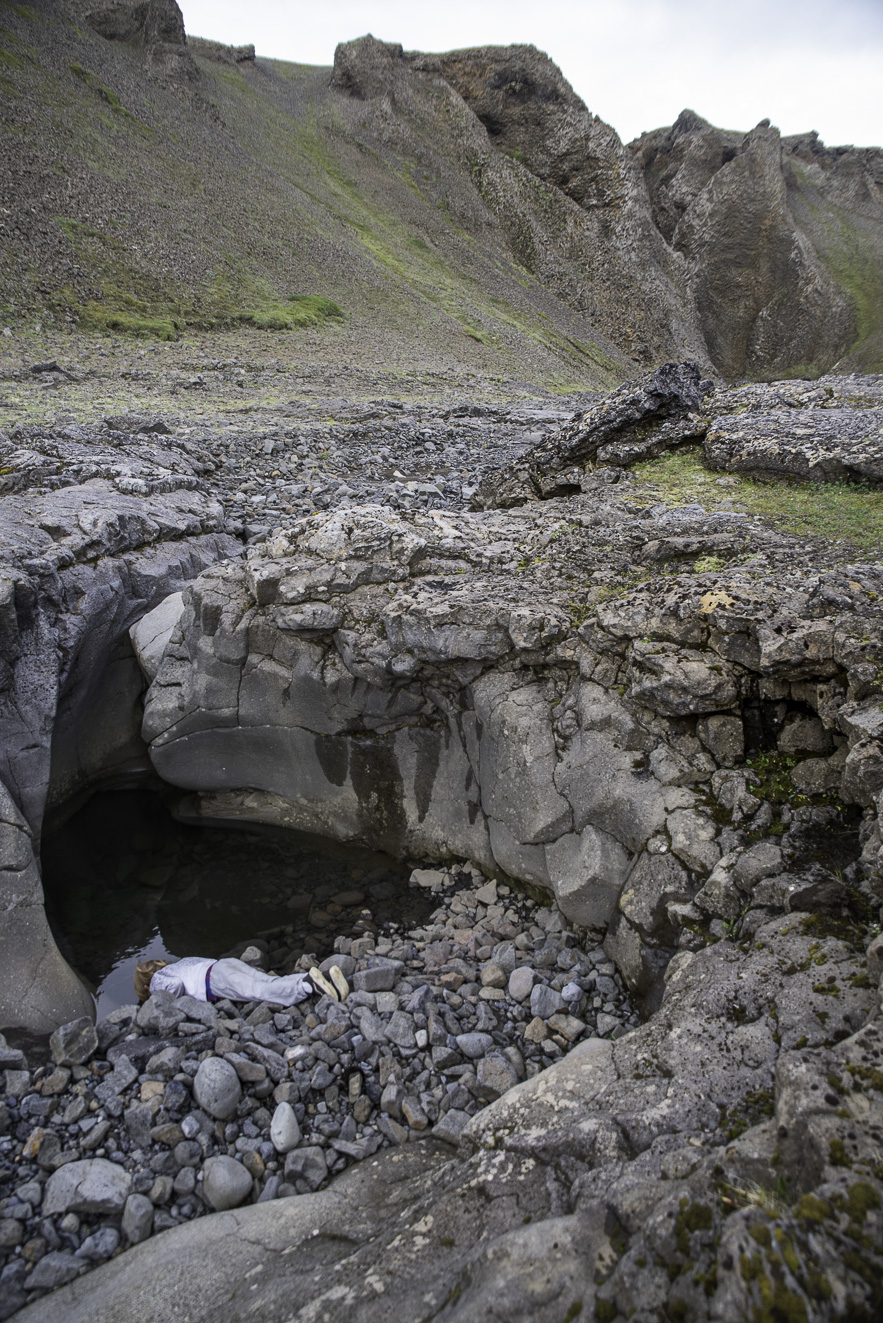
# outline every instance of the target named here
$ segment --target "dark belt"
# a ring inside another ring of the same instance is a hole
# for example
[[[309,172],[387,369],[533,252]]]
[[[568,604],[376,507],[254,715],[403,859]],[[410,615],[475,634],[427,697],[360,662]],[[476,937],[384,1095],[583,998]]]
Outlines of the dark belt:
[[[206,1000],[210,1003],[216,1003],[222,999],[212,993],[210,982],[210,974],[216,962],[213,962],[206,971],[205,978]]]

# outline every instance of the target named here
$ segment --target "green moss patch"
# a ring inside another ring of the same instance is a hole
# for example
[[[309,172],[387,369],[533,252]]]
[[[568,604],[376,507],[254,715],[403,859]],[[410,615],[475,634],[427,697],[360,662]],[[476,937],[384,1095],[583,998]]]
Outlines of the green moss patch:
[[[234,320],[252,324],[259,329],[278,330],[292,330],[303,327],[320,327],[332,322],[344,320],[344,314],[340,307],[330,299],[319,296],[303,295],[291,295],[285,303],[272,304],[254,311],[246,311],[234,316]]]
[[[115,115],[132,120],[134,118],[131,113],[121,102],[116,93],[102,84],[95,74],[76,63],[71,63],[69,67],[72,74],[79,79],[93,92],[108,105]]]
[[[717,486],[714,474],[704,466],[701,447],[689,447],[636,465],[634,471],[638,479],[642,502],[646,499],[646,490],[652,490],[654,497],[674,505],[699,501],[709,510],[720,509],[727,500],[736,510],[763,517],[783,531],[801,536],[817,536],[853,547],[862,552],[878,553],[883,539],[883,492],[841,482],[818,484],[779,480],[767,480],[732,474],[733,482],[724,487]]]

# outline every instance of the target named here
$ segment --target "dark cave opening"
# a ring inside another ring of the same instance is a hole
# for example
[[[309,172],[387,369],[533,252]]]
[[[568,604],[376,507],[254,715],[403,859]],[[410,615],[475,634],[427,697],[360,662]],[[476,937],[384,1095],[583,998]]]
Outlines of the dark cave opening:
[[[408,925],[422,921],[438,902],[428,894],[408,888],[409,868],[385,855],[288,831],[257,826],[194,825],[176,820],[166,797],[151,790],[100,790],[42,842],[42,873],[47,915],[62,954],[97,993],[99,1018],[134,1000],[132,977],[139,959],[238,954],[248,945],[257,945],[266,957],[264,965],[278,973],[288,972],[305,952],[322,958],[332,953],[337,936],[354,937],[393,923]]]

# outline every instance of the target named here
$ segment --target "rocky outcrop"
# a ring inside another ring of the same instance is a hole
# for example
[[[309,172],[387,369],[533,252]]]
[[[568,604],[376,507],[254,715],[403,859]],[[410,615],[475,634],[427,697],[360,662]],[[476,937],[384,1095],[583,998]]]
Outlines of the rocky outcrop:
[[[0,1217],[4,1288],[14,1305],[57,1285],[61,1293],[25,1306],[24,1320],[133,1317],[143,1306],[205,1318],[314,1319],[337,1309],[354,1318],[505,1315],[506,1319],[746,1318],[770,1308],[818,1323],[878,1313],[880,946],[869,929],[883,895],[883,719],[880,712],[883,570],[731,510],[647,502],[627,467],[637,459],[757,425],[752,465],[769,473],[835,475],[823,438],[846,417],[876,415],[880,382],[846,378],[709,392],[696,364],[672,364],[593,405],[540,443],[501,413],[508,464],[486,483],[489,509],[453,509],[466,493],[390,491],[402,508],[321,492],[303,518],[281,519],[282,486],[236,493],[236,510],[270,517],[241,558],[209,493],[225,485],[208,454],[133,416],[91,436],[20,430],[7,473],[18,580],[32,584],[33,628],[10,590],[3,636],[10,695],[3,743],[15,752],[8,867],[37,887],[30,817],[119,760],[85,684],[94,656],[132,660],[125,628],[148,681],[142,728],[155,774],[186,793],[186,820],[289,826],[442,867],[414,874],[441,902],[424,927],[379,940],[352,930],[334,943],[355,985],[347,1003],[312,1003],[306,1016],[153,1001],[95,1026],[70,1025],[54,1039],[56,1069],[33,1072],[1,1041],[10,1099],[0,1105],[0,1154],[28,1176]],[[19,1224],[38,1226],[48,1249],[31,1273],[15,1253]],[[260,453],[286,473],[283,442],[260,425]],[[647,1020],[607,1013],[626,983]],[[100,759],[68,754],[82,728],[95,729]],[[837,453],[853,475],[868,456],[843,435]],[[521,467],[520,506],[493,508]],[[46,713],[18,737],[10,713]],[[324,1180],[370,1150],[371,1157],[322,1190]],[[721,464],[742,463],[733,432]],[[759,445],[775,417],[777,445]],[[105,1265],[80,1277],[82,1258]]]
[[[146,45],[159,41],[182,46],[186,44],[183,16],[175,0],[65,0],[66,5],[99,34],[109,40],[140,43]]]
[[[122,42],[144,48],[148,63],[166,72],[189,79],[198,79],[198,71],[186,48],[186,38],[183,16],[176,0],[63,0],[65,7],[102,37],[110,41]]]
[[[46,920],[38,867],[40,835],[45,817],[102,778],[121,779],[149,772],[138,732],[141,678],[127,635],[129,626],[161,598],[217,559],[234,555],[240,544],[224,533],[224,511],[204,491],[205,457],[189,454],[186,446],[168,440],[162,449],[107,429],[97,446],[84,434],[47,434],[38,427],[20,430],[8,448],[0,503],[0,641],[0,798],[2,802],[0,921],[4,955],[0,1002],[0,1025],[47,1033],[61,1022],[92,1011],[91,996],[59,954]]]
[[[849,273],[852,262],[864,262],[873,285],[883,261],[883,212],[878,199],[883,153],[843,148],[827,151],[814,135],[783,140],[767,119],[745,136],[717,129],[690,111],[684,111],[672,127],[646,133],[630,147],[644,175],[657,225],[668,242],[686,258],[688,277],[712,360],[725,379],[804,371],[811,365],[829,368],[842,359],[845,366],[859,366],[867,353],[878,353],[876,319],[867,317],[865,295]],[[844,203],[851,215],[862,215],[857,226],[845,218]]]
[[[695,344],[693,307],[683,298],[681,265],[655,229],[639,170],[613,129],[591,114],[547,56],[532,46],[488,47],[436,55],[403,52],[401,46],[380,42],[369,36],[337,47],[332,86],[362,100],[384,99],[399,112],[420,105],[431,87],[443,88],[468,108],[469,136],[463,143],[473,174],[480,174],[482,195],[504,229],[514,256],[531,271],[564,290],[548,245],[560,246],[552,232],[544,239],[537,228],[537,179],[577,204],[578,212],[565,208],[569,234],[564,248],[569,256],[579,251],[580,271],[567,281],[565,297],[604,327],[604,331],[638,363],[653,363],[662,344]],[[527,208],[521,202],[523,190],[531,198]]]
[[[701,442],[706,462],[712,469],[820,482],[849,481],[877,488],[883,479],[883,378],[828,376],[818,383],[799,382],[744,386],[715,391],[696,364],[669,364],[635,382],[631,382],[575,416],[571,422],[506,465],[485,474],[471,498],[477,508],[509,508],[578,491],[591,470],[622,468],[684,446]]]
[[[579,490],[582,473],[595,465],[625,467],[704,437],[707,424],[698,413],[705,395],[712,387],[696,363],[669,364],[634,382],[630,382],[581,413],[553,437],[536,446],[522,456],[517,466],[489,472],[479,485],[472,502],[479,508],[510,508],[538,498],[546,499]]]
[[[866,806],[867,870],[880,869],[873,821],[880,788],[879,749],[866,725],[877,697],[873,657],[882,644],[879,566],[815,573],[790,565],[794,549],[735,514],[637,517],[599,486],[557,505],[552,528],[546,513],[400,516],[371,506],[310,519],[250,550],[245,561],[206,571],[185,595],[183,614],[169,613],[169,641],[146,698],[144,733],[161,778],[192,793],[202,818],[261,821],[373,845],[403,857],[464,858],[552,894],[565,916],[586,928],[611,928],[607,944],[634,991],[652,998],[672,949],[691,942],[690,926],[791,909],[825,879],[805,870],[813,830],[823,830],[829,810],[811,796],[838,790],[845,803]],[[778,565],[666,576],[622,590],[619,564],[698,561],[712,549],[736,560],[764,550]],[[747,753],[768,753],[806,797],[778,818],[744,759]],[[581,606],[569,586],[591,566],[595,585]],[[826,904],[842,905],[846,893],[831,880]],[[540,553],[555,540],[554,568]]]

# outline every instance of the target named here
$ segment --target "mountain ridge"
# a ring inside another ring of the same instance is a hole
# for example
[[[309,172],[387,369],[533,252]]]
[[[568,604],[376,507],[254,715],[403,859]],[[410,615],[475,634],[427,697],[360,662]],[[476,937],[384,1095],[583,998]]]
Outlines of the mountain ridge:
[[[812,134],[784,140],[763,123],[746,136],[715,129],[691,113],[627,146],[581,102],[551,60],[533,47],[490,47],[432,55],[366,37],[339,45],[332,70],[255,57],[253,49],[187,38],[175,0],[50,0],[39,9],[0,4],[4,157],[0,177],[4,207],[0,237],[0,307],[9,319],[50,315],[68,324],[175,336],[185,329],[245,322],[279,328],[328,325],[328,306],[289,301],[317,295],[344,313],[328,334],[341,354],[405,362],[409,351],[472,369],[573,389],[610,386],[636,370],[676,358],[695,357],[728,378],[817,374],[828,369],[870,371],[883,362],[883,151],[826,148]],[[735,253],[744,266],[737,299],[727,296]]]

